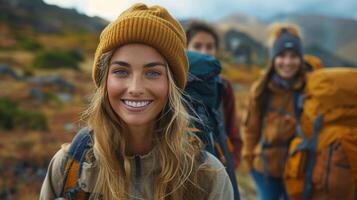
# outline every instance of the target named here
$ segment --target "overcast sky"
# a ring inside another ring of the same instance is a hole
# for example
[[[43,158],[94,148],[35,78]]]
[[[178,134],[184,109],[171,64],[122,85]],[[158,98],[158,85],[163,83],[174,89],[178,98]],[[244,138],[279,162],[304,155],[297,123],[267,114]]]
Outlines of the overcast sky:
[[[44,0],[46,3],[58,5],[62,7],[71,8],[75,8],[80,12],[92,16],[99,16],[109,20],[115,19],[119,13],[129,7],[134,3],[141,2],[151,5],[158,4],[165,7],[177,18],[182,19],[194,17],[209,20],[217,20],[230,14],[236,12],[242,13],[262,18],[268,17],[282,13],[311,13],[348,18],[352,18],[357,20],[357,0],[155,0],[98,0]]]

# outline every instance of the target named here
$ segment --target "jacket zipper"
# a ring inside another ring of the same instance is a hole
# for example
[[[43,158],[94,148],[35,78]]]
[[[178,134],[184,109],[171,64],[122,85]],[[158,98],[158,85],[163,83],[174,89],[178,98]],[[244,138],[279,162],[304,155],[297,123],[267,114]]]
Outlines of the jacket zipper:
[[[137,182],[141,176],[141,160],[139,155],[137,155],[134,157],[135,161],[135,178]]]
[[[134,158],[134,170],[135,176],[134,174],[133,194],[134,196],[139,198],[141,196],[140,187],[141,168],[141,159],[139,155],[135,155]]]

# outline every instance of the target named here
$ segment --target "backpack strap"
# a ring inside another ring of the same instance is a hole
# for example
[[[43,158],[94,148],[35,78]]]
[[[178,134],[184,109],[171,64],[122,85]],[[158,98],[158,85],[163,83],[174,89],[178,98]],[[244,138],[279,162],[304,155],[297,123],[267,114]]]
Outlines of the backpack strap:
[[[260,110],[261,110],[260,117],[260,129],[262,129],[263,123],[263,121],[268,110],[271,104],[271,95],[272,95],[270,90],[268,89],[267,88],[265,95],[263,103]]]
[[[92,146],[92,141],[91,130],[87,128],[82,128],[76,135],[72,141],[67,157],[64,162],[64,175],[62,188],[60,194],[60,198],[65,197],[70,200],[75,199],[89,199],[90,193],[85,192],[81,190],[80,183],[80,176],[82,171],[82,167],[86,153]]]
[[[228,149],[227,142],[227,135],[225,127],[225,123],[223,115],[223,108],[221,103],[219,109],[212,109],[212,115],[214,118],[215,122],[217,125],[215,132],[215,147],[217,155],[216,155],[226,167],[227,163],[232,161],[231,155]]]
[[[315,118],[313,125],[313,133],[311,138],[309,139],[305,137],[303,137],[303,141],[290,153],[292,155],[299,151],[307,151],[308,154],[307,161],[304,167],[305,173],[304,181],[303,200],[308,200],[312,192],[313,187],[312,182],[312,175],[316,160],[316,148],[320,129],[323,122],[323,117],[324,116],[320,115]]]
[[[298,91],[294,92],[294,111],[296,122],[296,131],[295,136],[299,136],[300,137],[305,138],[305,136],[302,131],[301,126],[301,115],[302,115],[305,98],[301,91]]]
[[[220,156],[218,157],[224,164],[226,168],[226,171],[231,181],[233,189],[234,194],[234,198],[235,200],[239,200],[240,198],[239,190],[235,171],[234,169],[233,160],[231,153],[229,152],[227,140],[227,133],[225,127],[225,123],[223,115],[223,105],[221,102],[218,108],[219,109],[213,109],[211,110],[214,117],[216,121],[217,127],[218,130],[216,130],[215,139],[215,145],[218,155],[215,157]],[[219,87],[222,88],[223,86]]]
[[[312,192],[313,187],[312,182],[313,169],[315,165],[316,159],[316,147],[319,133],[321,126],[323,122],[323,116],[320,115],[315,118],[313,126],[313,133],[312,137],[309,141],[308,144],[308,148],[309,152],[308,153],[308,157],[305,170],[306,171],[305,175],[304,186],[303,196],[303,200],[308,200]]]
[[[259,142],[263,149],[265,148],[269,148],[270,146],[266,141],[264,136],[262,132],[263,128],[264,120],[266,114],[270,106],[271,102],[271,93],[269,89],[268,89],[265,94],[266,95],[265,97],[264,104],[263,104],[261,109],[259,125],[260,125],[261,138]],[[264,151],[261,151],[260,155],[259,155],[262,161],[263,169],[263,173],[266,181],[268,178],[268,162],[265,154]]]
[[[303,106],[305,98],[305,97],[302,93],[302,91],[295,91],[294,94],[294,110],[295,118],[300,122],[301,115],[303,111]]]
[[[187,132],[188,138],[188,142],[192,144],[191,145],[195,146],[197,148],[201,148],[203,144],[202,145],[202,140],[193,132],[189,131]],[[205,159],[206,161],[207,155],[207,151],[205,150],[201,150],[198,156],[198,160],[200,163],[204,163]]]
[[[202,102],[196,99],[192,99],[190,96],[189,100],[188,107],[189,112],[199,120],[194,120],[190,121],[190,132],[195,134],[202,141],[204,145],[204,149],[214,155],[216,155],[216,153],[214,145],[214,138],[215,140],[214,131],[214,127],[212,127],[212,120],[210,117],[211,113],[209,113],[210,108],[208,107]]]

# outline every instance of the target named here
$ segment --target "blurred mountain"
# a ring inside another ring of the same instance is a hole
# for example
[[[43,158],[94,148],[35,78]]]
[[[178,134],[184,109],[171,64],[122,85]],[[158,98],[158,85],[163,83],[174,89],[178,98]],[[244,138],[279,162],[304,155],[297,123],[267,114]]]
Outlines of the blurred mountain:
[[[67,31],[82,32],[99,32],[108,22],[98,17],[89,17],[83,14],[78,13],[75,9],[66,9],[53,5],[49,5],[40,0],[0,0],[0,22],[8,25],[14,28],[22,28],[20,29],[29,28],[37,32],[46,33],[59,33]]]
[[[319,46],[322,48],[334,53],[341,58],[347,60],[357,63],[357,59],[356,55],[357,49],[357,20],[338,18],[326,16],[316,15],[309,15],[291,14],[287,15],[286,14],[282,15],[279,15],[273,18],[270,22],[280,21],[285,22],[291,22],[295,23],[301,27],[303,31],[304,41],[307,46]]]
[[[216,26],[223,30],[228,30],[232,28],[250,35],[252,37],[256,40],[264,44],[266,42],[267,34],[267,29],[270,24],[276,22],[291,22],[297,24],[302,28],[305,47],[313,47],[314,51],[312,52],[319,52],[324,55],[331,55],[327,64],[340,63],[345,63],[350,64],[353,66],[357,66],[357,58],[354,53],[357,52],[357,20],[339,18],[317,15],[285,14],[277,15],[267,20],[263,21],[251,16],[248,16],[238,13],[228,16],[217,22]],[[336,62],[331,60],[336,59]]]
[[[322,65],[325,66],[331,66],[338,67],[336,66],[349,67],[353,67],[357,65],[355,64],[347,61],[343,59],[337,55],[325,49],[324,49],[320,46],[309,46],[305,48],[305,52],[303,53],[308,54],[314,55],[316,56],[322,60]]]
[[[99,17],[90,17],[80,13],[73,9],[67,9],[52,5],[48,5],[42,0],[0,0],[0,50],[5,50],[0,55],[0,62],[11,64],[18,63],[22,63],[13,58],[9,58],[10,54],[6,51],[26,51],[31,59],[21,65],[24,66],[29,65],[28,63],[32,61],[33,56],[39,54],[39,51],[46,51],[50,49],[53,51],[60,49],[64,51],[79,51],[87,56],[92,55],[97,45],[100,32],[109,22]],[[22,66],[18,64],[13,66]]]
[[[263,43],[265,41],[266,31],[267,24],[255,17],[246,15],[239,13],[235,13],[224,18],[216,23],[215,24],[220,30],[227,31],[233,28],[240,32],[248,34],[254,39]]]

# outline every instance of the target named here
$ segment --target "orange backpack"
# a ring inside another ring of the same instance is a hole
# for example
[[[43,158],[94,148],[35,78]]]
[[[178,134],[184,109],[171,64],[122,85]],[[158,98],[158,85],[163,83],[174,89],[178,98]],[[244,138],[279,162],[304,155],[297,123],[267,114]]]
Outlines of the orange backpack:
[[[62,187],[59,195],[56,199],[62,200],[65,199],[71,200],[73,199],[84,200],[89,199],[90,193],[85,192],[81,188],[80,178],[82,169],[83,162],[85,161],[85,156],[87,152],[92,146],[93,142],[92,135],[92,130],[86,128],[82,128],[76,135],[73,139],[69,148],[68,155],[63,164],[64,168],[62,170],[64,173],[64,178],[62,183]]]
[[[319,69],[309,75],[304,94],[303,112],[298,122],[297,135],[292,141],[289,147],[289,155],[287,159],[284,175],[286,189],[289,195],[290,199],[337,199],[351,200],[356,198],[357,176],[357,69],[343,68]]]

